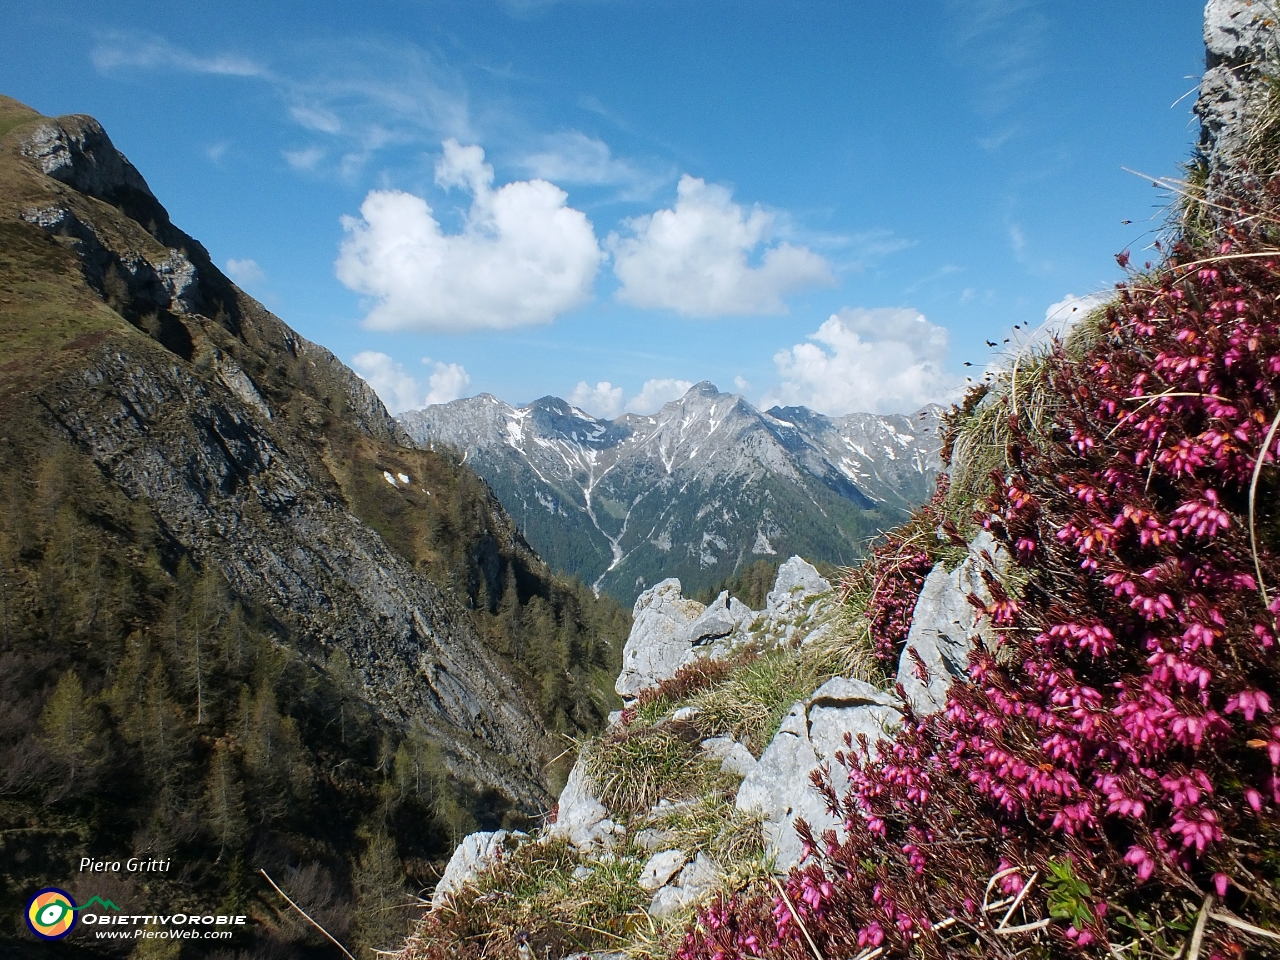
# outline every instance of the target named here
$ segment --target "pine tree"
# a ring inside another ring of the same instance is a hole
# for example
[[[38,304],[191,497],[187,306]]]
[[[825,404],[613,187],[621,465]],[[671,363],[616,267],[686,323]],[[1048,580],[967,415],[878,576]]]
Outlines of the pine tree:
[[[45,735],[45,747],[68,771],[68,786],[88,786],[106,758],[106,743],[103,719],[95,704],[90,701],[77,674],[72,670],[67,670],[60,678],[41,715],[40,723]]]
[[[225,740],[220,739],[216,744],[211,757],[205,791],[206,823],[214,839],[219,845],[219,860],[228,851],[234,851],[240,848],[248,834],[243,793],[231,748]]]

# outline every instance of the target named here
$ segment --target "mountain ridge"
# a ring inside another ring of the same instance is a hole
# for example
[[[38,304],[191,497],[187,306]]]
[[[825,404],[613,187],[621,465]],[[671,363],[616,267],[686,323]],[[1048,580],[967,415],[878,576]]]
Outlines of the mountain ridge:
[[[862,555],[862,544],[926,498],[939,468],[938,405],[927,406],[911,415],[852,414],[834,419],[799,406],[760,411],[738,394],[721,393],[712,382],[703,380],[650,416],[629,413],[612,420],[596,418],[552,395],[517,408],[487,394],[400,414],[398,423],[419,446],[449,445],[486,479],[533,546],[552,564],[627,602],[655,580],[674,574],[695,591],[741,571],[752,559],[797,553],[819,562],[850,563]]]

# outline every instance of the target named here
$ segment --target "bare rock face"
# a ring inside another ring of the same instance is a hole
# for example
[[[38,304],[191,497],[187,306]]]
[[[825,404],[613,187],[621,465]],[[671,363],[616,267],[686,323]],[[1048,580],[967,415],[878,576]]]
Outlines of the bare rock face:
[[[748,773],[738,791],[735,804],[741,812],[762,814],[765,841],[776,854],[776,870],[785,872],[802,861],[802,845],[794,827],[796,819],[805,819],[817,837],[826,829],[839,829],[840,824],[827,812],[825,799],[814,789],[810,777],[814,771],[833,764],[836,751],[846,749],[844,734],[850,734],[856,750],[859,735],[864,735],[874,753],[876,743],[900,722],[901,715],[897,698],[860,680],[833,678],[817,690],[811,697],[794,705],[754,769]]]
[[[903,686],[907,700],[918,715],[936,713],[945,707],[947,690],[953,681],[968,677],[968,657],[979,640],[994,650],[997,639],[988,619],[981,616],[969,600],[971,593],[987,605],[993,599],[982,577],[984,570],[999,577],[1008,566],[1008,556],[987,531],[982,531],[969,546],[969,556],[949,574],[941,564],[935,565],[927,578],[917,601],[906,645],[900,659],[897,680]],[[913,652],[922,660],[930,677],[928,684],[921,681]]]
[[[623,668],[614,689],[625,698],[633,698],[641,691],[675,675],[680,667],[702,657],[723,658],[751,641],[764,647],[782,640],[802,639],[828,629],[824,618],[833,610],[832,585],[819,575],[817,569],[799,557],[792,557],[781,566],[764,611],[753,611],[725,591],[707,606],[682,597],[680,580],[668,579],[641,594],[635,603],[633,627],[623,652]]]
[[[474,881],[478,874],[494,864],[505,850],[513,850],[522,842],[528,838],[528,834],[500,830],[492,832],[479,832],[469,835],[455,850],[432,896],[431,909],[438,909],[448,897]]]
[[[546,806],[542,769],[548,746],[542,723],[500,659],[487,649],[463,608],[355,514],[326,458],[330,443],[301,411],[320,394],[333,412],[330,431],[356,431],[391,446],[407,440],[368,385],[323,348],[308,342],[235,288],[196,241],[175,227],[138,172],[91,117],[66,117],[32,124],[18,150],[34,176],[18,216],[77,253],[84,282],[127,322],[78,355],[74,369],[39,385],[39,402],[53,430],[83,452],[130,499],[146,504],[166,538],[193,562],[218,568],[235,593],[259,604],[285,628],[303,660],[320,669],[331,659],[345,661],[370,707],[395,724],[422,723],[439,744],[450,773],[483,789],[495,789],[530,813]],[[279,416],[289,402],[297,401],[293,416]]]
[[[117,203],[124,195],[137,194],[155,199],[140,173],[114,146],[105,131],[97,121],[87,117],[75,117],[42,124],[34,130],[22,147],[23,153],[39,163],[45,174],[97,199]]]
[[[706,611],[704,605],[682,597],[680,580],[674,578],[665,580],[640,595],[633,608],[633,626],[623,652],[623,668],[614,687],[622,697],[633,698],[642,690],[672,676],[689,656],[692,646],[687,629]]]
[[[1275,73],[1280,55],[1277,45],[1277,14],[1273,5],[1255,0],[1209,0],[1205,7],[1204,36],[1206,51],[1206,70],[1202,79],[1195,111],[1201,122],[1200,148],[1209,165],[1209,193],[1211,197],[1228,181],[1241,173],[1240,165],[1248,140],[1248,129],[1269,94],[1267,78]]]

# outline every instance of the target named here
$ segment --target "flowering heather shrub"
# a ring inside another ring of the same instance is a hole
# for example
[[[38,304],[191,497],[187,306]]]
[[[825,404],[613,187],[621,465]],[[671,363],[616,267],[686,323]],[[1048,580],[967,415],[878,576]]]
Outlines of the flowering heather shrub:
[[[1145,956],[1174,955],[1201,906],[1271,930],[1280,929],[1280,694],[1276,623],[1280,607],[1280,515],[1276,463],[1280,446],[1280,254],[1237,229],[1209,250],[1175,249],[1158,270],[1122,286],[1091,344],[1053,352],[1024,390],[1053,391],[1061,412],[1056,422],[1032,426],[1016,414],[1017,394],[1006,395],[1010,467],[993,475],[993,496],[978,518],[1008,549],[1021,569],[1015,597],[994,589],[988,612],[1002,632],[1002,655],[975,654],[969,683],[954,685],[944,714],[908,720],[874,762],[852,743],[842,771],[820,784],[846,829],[816,837],[801,829],[811,857],[785,881],[786,896],[722,902],[702,914],[677,953],[681,959],[809,956],[809,936],[824,957],[851,957],[877,947],[894,956],[1010,956],[1035,944],[1035,955],[1111,956],[1111,944]],[[1202,957],[1277,955],[1280,943],[1214,918],[1203,931]],[[904,618],[891,612],[878,621],[898,639]],[[903,590],[921,577],[904,563]]]

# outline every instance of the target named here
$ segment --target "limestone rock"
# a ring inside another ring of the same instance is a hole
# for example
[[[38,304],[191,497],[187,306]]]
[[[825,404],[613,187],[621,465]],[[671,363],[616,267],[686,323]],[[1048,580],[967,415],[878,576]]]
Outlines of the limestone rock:
[[[527,834],[500,830],[492,832],[479,832],[469,835],[455,850],[432,896],[431,909],[436,909],[450,896],[472,882],[480,872],[494,863],[503,851],[515,849],[522,841],[528,838]]]
[[[649,912],[655,917],[666,918],[673,916],[692,906],[713,892],[719,881],[719,873],[713,861],[703,853],[699,853],[680,873],[675,883],[663,887],[656,892],[650,906]]]
[[[546,829],[549,836],[565,839],[576,847],[583,849],[611,840],[617,826],[608,817],[608,811],[595,795],[581,757],[572,769],[558,802],[556,822]]]
[[[969,655],[979,638],[993,650],[997,638],[988,620],[980,616],[968,599],[972,593],[986,604],[993,600],[981,573],[986,569],[999,577],[1007,567],[1009,557],[986,530],[971,542],[969,556],[949,574],[941,564],[936,565],[927,577],[916,604],[906,645],[900,659],[897,680],[903,686],[907,700],[918,715],[937,713],[945,706],[947,690],[954,679],[967,677]],[[931,676],[928,685],[920,680],[912,651],[919,655]]]
[[[746,747],[730,737],[717,737],[703,740],[700,746],[709,759],[721,761],[721,772],[729,773],[740,777],[747,777],[757,764],[757,760]]]
[[[800,862],[803,847],[795,830],[795,820],[804,818],[817,837],[827,829],[840,829],[840,823],[826,811],[826,801],[813,786],[810,775],[824,765],[833,767],[835,751],[845,749],[844,733],[851,733],[856,747],[859,732],[866,735],[873,752],[877,741],[900,722],[900,708],[896,698],[862,681],[834,677],[805,701],[795,703],[757,764],[748,772],[736,796],[736,806],[741,812],[762,814],[764,839],[776,855],[776,869],[783,873]]]
[[[874,748],[878,740],[901,723],[901,705],[896,697],[860,680],[834,677],[821,687],[808,699],[809,738],[816,754],[821,761],[833,761],[836,751],[847,750],[844,738],[846,733],[850,734],[855,750],[859,744],[858,735],[865,735],[870,747]]]
[[[637,832],[634,837],[635,845],[648,852],[655,852],[667,846],[673,835],[671,832],[652,828],[647,828]]]
[[[793,556],[779,567],[774,589],[766,596],[766,611],[775,618],[805,605],[809,599],[831,592],[832,586],[818,572],[816,568],[798,556]]]
[[[25,138],[21,148],[23,154],[39,163],[44,173],[86,194],[108,202],[116,202],[123,195],[138,194],[154,201],[154,197],[140,173],[115,147],[99,122],[88,117],[67,117],[55,122],[41,124]]]
[[[634,605],[632,630],[624,647],[622,670],[615,685],[617,692],[624,697],[633,698],[642,690],[673,676],[692,650],[687,628],[705,611],[704,605],[682,597],[680,580],[671,578],[642,593]]]
[[[1205,195],[1212,201],[1231,198],[1223,195],[1223,186],[1239,176],[1258,110],[1266,104],[1269,96],[1268,64],[1278,56],[1276,14],[1273,5],[1252,0],[1209,0],[1204,11],[1204,38],[1206,49],[1206,70],[1202,78],[1194,111],[1201,121],[1200,150],[1208,161],[1209,175]],[[1208,208],[1210,217],[1230,216],[1227,212]]]
[[[683,868],[688,861],[688,855],[681,849],[671,849],[657,853],[648,860],[642,870],[639,882],[640,887],[646,891],[652,893],[665,886],[674,874]]]

